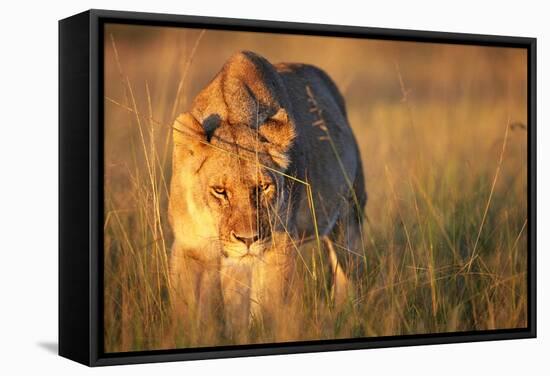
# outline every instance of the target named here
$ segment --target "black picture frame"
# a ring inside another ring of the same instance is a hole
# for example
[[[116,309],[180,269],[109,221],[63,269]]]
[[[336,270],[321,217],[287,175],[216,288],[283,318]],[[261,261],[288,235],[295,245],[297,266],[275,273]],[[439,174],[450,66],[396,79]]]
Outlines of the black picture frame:
[[[532,38],[328,25],[144,13],[98,10],[90,10],[59,21],[59,355],[90,366],[250,356],[421,345],[528,338],[536,338],[536,39]],[[263,344],[118,353],[103,353],[102,248],[103,182],[103,26],[106,22],[278,33],[425,42],[526,48],[528,57],[528,328],[351,339],[325,340],[290,343]]]

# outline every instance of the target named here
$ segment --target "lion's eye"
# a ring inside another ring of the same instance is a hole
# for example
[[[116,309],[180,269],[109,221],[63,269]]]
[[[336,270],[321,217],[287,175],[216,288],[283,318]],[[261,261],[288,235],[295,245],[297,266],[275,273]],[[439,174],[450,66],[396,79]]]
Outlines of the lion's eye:
[[[265,192],[264,193],[269,191],[271,188],[271,184],[269,183],[262,183],[260,186],[261,191]]]
[[[211,189],[214,194],[218,196],[222,196],[225,197],[227,193],[226,189],[224,187],[216,186],[215,186],[211,188]]]

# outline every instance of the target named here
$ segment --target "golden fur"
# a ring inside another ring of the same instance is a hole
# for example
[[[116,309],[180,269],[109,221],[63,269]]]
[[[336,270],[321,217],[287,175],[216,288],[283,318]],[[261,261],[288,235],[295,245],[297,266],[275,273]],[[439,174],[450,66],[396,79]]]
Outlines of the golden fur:
[[[225,337],[234,342],[246,342],[251,318],[273,327],[289,319],[284,316],[284,308],[299,290],[294,283],[293,273],[296,262],[295,240],[316,236],[304,182],[312,184],[314,206],[322,209],[317,212],[318,235],[352,247],[357,245],[363,208],[366,199],[361,164],[357,146],[347,120],[343,98],[327,75],[316,67],[299,64],[273,64],[251,52],[241,52],[232,56],[219,73],[196,97],[190,111],[179,115],[174,124],[174,145],[169,207],[170,221],[175,237],[170,260],[171,284],[171,298],[176,320],[184,330],[200,330],[203,344],[215,343],[221,329],[211,323],[223,321]],[[333,268],[336,295],[341,296],[347,280],[342,270],[349,262],[349,255],[338,255],[329,243]],[[338,158],[328,152],[326,140],[329,131],[338,151]],[[316,115],[311,107],[313,102],[320,111]],[[318,126],[318,114],[322,114],[322,127]]]

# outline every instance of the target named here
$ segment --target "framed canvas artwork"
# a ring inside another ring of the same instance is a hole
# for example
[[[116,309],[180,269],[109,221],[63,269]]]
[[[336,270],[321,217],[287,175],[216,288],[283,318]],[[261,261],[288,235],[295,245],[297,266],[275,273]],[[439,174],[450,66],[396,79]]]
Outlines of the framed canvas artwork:
[[[60,205],[59,354],[87,365],[101,365],[522,338],[535,337],[535,220],[536,40],[532,38],[478,35],[95,10],[90,10],[59,22]]]

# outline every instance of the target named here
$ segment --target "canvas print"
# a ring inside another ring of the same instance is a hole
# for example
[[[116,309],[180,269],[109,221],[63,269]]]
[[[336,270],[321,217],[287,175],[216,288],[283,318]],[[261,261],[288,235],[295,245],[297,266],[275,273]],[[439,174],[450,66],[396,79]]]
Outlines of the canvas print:
[[[527,120],[528,104],[527,49],[517,48],[219,30],[107,23],[103,33],[104,134],[103,179],[103,346],[105,353],[412,335],[526,328],[528,323],[527,268]]]

